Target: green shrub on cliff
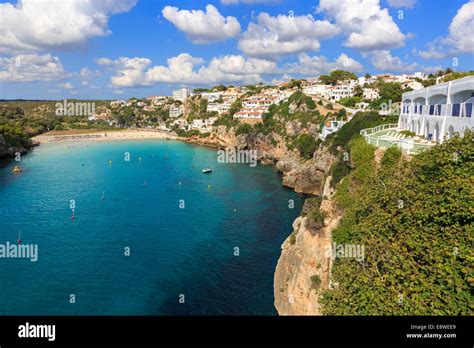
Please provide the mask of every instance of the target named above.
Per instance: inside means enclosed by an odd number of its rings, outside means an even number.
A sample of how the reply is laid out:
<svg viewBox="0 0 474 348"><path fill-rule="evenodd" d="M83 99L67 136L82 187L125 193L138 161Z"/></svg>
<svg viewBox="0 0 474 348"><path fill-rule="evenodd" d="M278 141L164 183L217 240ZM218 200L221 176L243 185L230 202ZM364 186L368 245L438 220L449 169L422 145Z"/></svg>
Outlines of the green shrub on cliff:
<svg viewBox="0 0 474 348"><path fill-rule="evenodd" d="M249 124L241 124L237 129L235 133L236 135L245 134L250 134L252 131L252 126Z"/></svg>
<svg viewBox="0 0 474 348"><path fill-rule="evenodd" d="M346 148L350 140L360 135L360 131L363 129L370 128L383 124L390 123L394 123L398 122L398 116L381 116L376 112L357 112L351 121L343 125L340 130L327 136L325 143L326 144L330 145L330 149L332 153L336 154L339 146Z"/></svg>
<svg viewBox="0 0 474 348"><path fill-rule="evenodd" d="M318 289L321 283L321 279L320 279L319 275L314 275L310 277L311 283L313 288Z"/></svg>
<svg viewBox="0 0 474 348"><path fill-rule="evenodd" d="M387 151L379 168L374 165L373 154L359 142L351 143L351 158L355 169L338 185L337 204L345 211L340 225L333 233L333 242L359 245L364 247L364 260L360 262L352 258L336 258L332 275L337 287L326 291L321 301L323 313L331 315L473 315L472 287L474 279L473 269L474 217L472 174L474 170L474 160L473 133L468 132L463 138L456 137L415 157L410 161L405 160L394 150Z"/></svg>
<svg viewBox="0 0 474 348"><path fill-rule="evenodd" d="M312 135L308 134L300 134L293 142L293 146L298 149L298 150L300 154L303 158L308 159L312 158L312 157L314 153L317 149L320 143L320 139L316 140Z"/></svg>

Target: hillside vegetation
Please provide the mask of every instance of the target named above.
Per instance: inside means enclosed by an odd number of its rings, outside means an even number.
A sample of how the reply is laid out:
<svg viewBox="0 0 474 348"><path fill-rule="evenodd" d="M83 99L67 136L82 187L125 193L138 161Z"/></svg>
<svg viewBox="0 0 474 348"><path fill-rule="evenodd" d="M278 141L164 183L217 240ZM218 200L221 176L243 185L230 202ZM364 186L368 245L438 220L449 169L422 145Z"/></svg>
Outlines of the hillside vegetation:
<svg viewBox="0 0 474 348"><path fill-rule="evenodd" d="M375 149L358 136L350 140L347 146L350 153L347 166L349 168L341 182L337 184L336 201L343 214L340 225L333 233L333 242L365 246L365 257L362 263L353 258L336 258L332 272L334 288L326 291L322 297L323 313L330 315L473 315L473 302L472 289L474 278L473 269L474 253L473 245L474 187L472 177L474 170L473 133L468 132L463 138L456 137L407 161L396 148L387 149L377 166L374 155Z"/></svg>

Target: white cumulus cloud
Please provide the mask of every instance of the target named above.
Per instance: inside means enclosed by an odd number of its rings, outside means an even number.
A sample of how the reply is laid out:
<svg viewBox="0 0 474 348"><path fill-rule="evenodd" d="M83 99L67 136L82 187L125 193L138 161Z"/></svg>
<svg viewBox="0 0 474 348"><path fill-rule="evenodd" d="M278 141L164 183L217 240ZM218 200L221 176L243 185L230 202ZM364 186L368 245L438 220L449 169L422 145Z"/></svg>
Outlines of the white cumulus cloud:
<svg viewBox="0 0 474 348"><path fill-rule="evenodd" d="M370 59L373 66L377 69L381 71L408 72L423 71L427 73L431 73L442 69L441 66L424 66L419 64L415 62L411 63L405 62L399 57L392 55L389 50L382 50L378 51L373 51L365 55Z"/></svg>
<svg viewBox="0 0 474 348"><path fill-rule="evenodd" d="M369 54L370 59L373 66L379 70L384 71L388 71L411 72L416 70L420 67L415 62L410 64L402 61L399 57L392 55L389 50L382 50L378 51L374 51Z"/></svg>
<svg viewBox="0 0 474 348"><path fill-rule="evenodd" d="M328 21L315 20L311 15L294 16L286 15L271 16L264 12L259 14L257 19L257 23L250 23L239 41L239 47L246 55L256 57L268 59L274 59L280 56L308 51L316 51L320 49L320 44L319 40L332 37L339 33L339 29Z"/></svg>
<svg viewBox="0 0 474 348"><path fill-rule="evenodd" d="M130 58L122 57L116 60L112 60L107 58L102 58L95 61L100 65L114 67L115 73L111 80L113 86L118 87L128 87L143 86L162 83L198 85L211 85L223 83L252 83L261 82L261 74L270 74L275 72L277 68L275 62L254 58L246 58L236 55L228 55L212 58L210 62L206 65L202 58L192 56L188 53L183 53L167 60L167 65L150 66L151 60L144 58Z"/></svg>
<svg viewBox="0 0 474 348"><path fill-rule="evenodd" d="M67 82L65 82L60 84L57 86L67 90L71 90L75 88L72 84L73 83Z"/></svg>
<svg viewBox="0 0 474 348"><path fill-rule="evenodd" d="M108 27L109 17L114 14L130 10L135 4L137 0L108 0L94 1L72 0L65 1L55 0L19 0L17 4L5 3L0 4L0 52L11 54L51 49L65 50L85 45L90 37L109 35L110 31Z"/></svg>
<svg viewBox="0 0 474 348"><path fill-rule="evenodd" d="M96 60L96 63L101 66L108 66L113 68L116 74L111 79L111 81L114 86L129 87L143 85L148 85L151 83L146 80L146 70L151 63L151 60L144 58L135 57L135 58L121 57L116 60L112 60L107 58L100 58Z"/></svg>
<svg viewBox="0 0 474 348"><path fill-rule="evenodd" d="M433 58L437 59L460 54L470 53L474 53L474 0L471 0L462 6L457 12L450 23L448 35L437 39L428 45L429 49L425 51L419 51L418 54L422 57L428 59Z"/></svg>
<svg viewBox="0 0 474 348"><path fill-rule="evenodd" d="M390 6L397 8L401 8L402 7L407 8L411 8L415 6L417 0L387 0Z"/></svg>
<svg viewBox="0 0 474 348"><path fill-rule="evenodd" d="M174 24L177 29L185 33L188 38L194 43L198 44L202 44L222 41L238 35L240 32L240 24L236 18L231 16L223 17L214 5L207 5L205 12L201 10L180 10L176 7L168 6L164 7L162 11L163 16L169 21Z"/></svg>
<svg viewBox="0 0 474 348"><path fill-rule="evenodd" d="M42 55L36 54L24 54L9 58L4 58L0 57L0 81L18 82L47 81L57 80L63 78L67 75L59 58L51 56L51 54L46 54Z"/></svg>
<svg viewBox="0 0 474 348"><path fill-rule="evenodd" d="M221 0L221 4L226 5L235 5L240 3L247 4L253 4L272 3L277 3L282 1L280 0Z"/></svg>
<svg viewBox="0 0 474 348"><path fill-rule="evenodd" d="M347 38L344 44L345 46L363 51L377 50L400 47L403 46L406 37L400 30L390 15L387 9L382 9L379 0L356 0L346 1L320 0L318 11L325 14L330 18L347 34Z"/></svg>
<svg viewBox="0 0 474 348"><path fill-rule="evenodd" d="M298 62L290 64L284 69L287 72L306 75L306 76L310 76L324 74L336 69L341 69L353 72L359 72L363 70L362 64L343 53L339 55L337 59L332 62L327 60L327 58L323 56L310 56L305 53L301 53L298 57Z"/></svg>

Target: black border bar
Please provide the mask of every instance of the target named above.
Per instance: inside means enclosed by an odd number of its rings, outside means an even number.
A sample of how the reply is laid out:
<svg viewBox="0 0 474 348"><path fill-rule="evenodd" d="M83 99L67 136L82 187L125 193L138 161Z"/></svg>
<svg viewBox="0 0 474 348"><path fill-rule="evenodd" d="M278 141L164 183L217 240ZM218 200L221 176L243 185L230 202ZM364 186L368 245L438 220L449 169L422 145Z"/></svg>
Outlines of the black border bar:
<svg viewBox="0 0 474 348"><path fill-rule="evenodd" d="M462 345L473 346L473 317L308 317L276 317L256 316L250 317L228 316L67 316L0 316L0 348L7 348L13 345L32 345L37 346L65 344L120 344L135 345L148 343L165 344L283 344L293 346L299 344L308 344L312 346L345 344L349 345L366 344L405 344L423 346L447 345L451 347ZM56 337L55 342L50 342L45 338L18 338L19 326L28 323L38 325L55 325ZM456 338L407 338L407 334L416 333L456 334ZM423 331L414 327L427 326Z"/></svg>

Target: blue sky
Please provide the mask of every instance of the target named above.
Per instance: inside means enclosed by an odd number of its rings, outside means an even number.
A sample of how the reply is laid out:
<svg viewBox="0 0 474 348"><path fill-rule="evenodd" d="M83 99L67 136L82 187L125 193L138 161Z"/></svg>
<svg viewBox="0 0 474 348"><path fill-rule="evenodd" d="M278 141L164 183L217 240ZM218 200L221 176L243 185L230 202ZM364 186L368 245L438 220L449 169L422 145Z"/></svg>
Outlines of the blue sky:
<svg viewBox="0 0 474 348"><path fill-rule="evenodd" d="M0 98L49 99L79 98L110 99L164 95L179 87L213 86L220 83L240 85L262 81L270 83L292 78L317 76L336 68L351 70L360 75L386 72L403 73L418 71L430 72L449 67L461 71L474 69L474 0L315 0L311 1L263 0L169 1L135 0L71 0L67 2L39 0L0 1Z"/></svg>

